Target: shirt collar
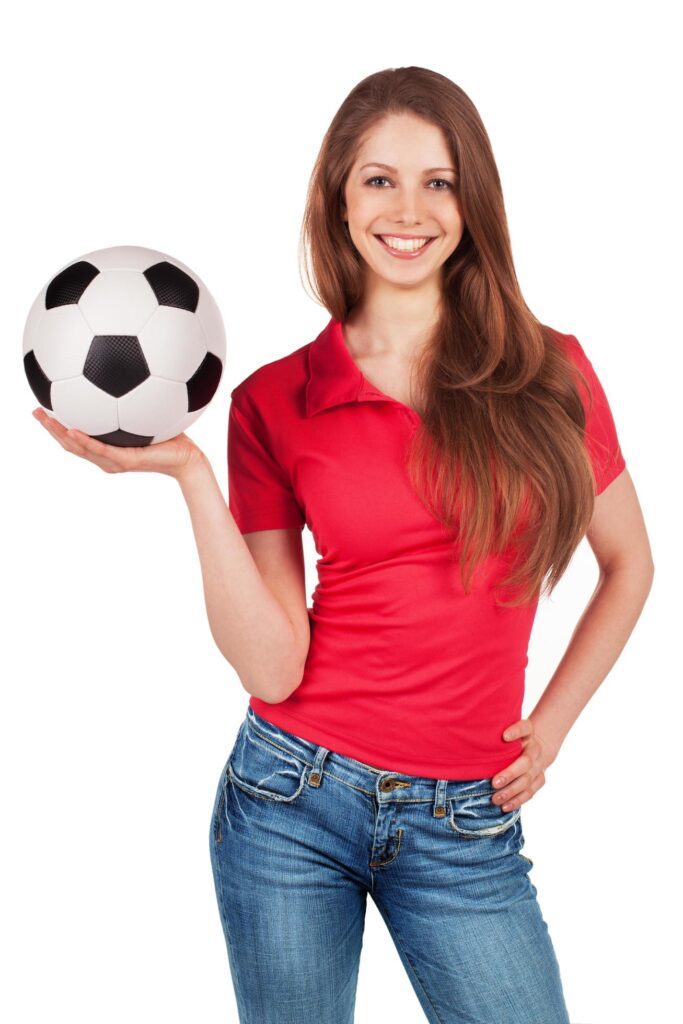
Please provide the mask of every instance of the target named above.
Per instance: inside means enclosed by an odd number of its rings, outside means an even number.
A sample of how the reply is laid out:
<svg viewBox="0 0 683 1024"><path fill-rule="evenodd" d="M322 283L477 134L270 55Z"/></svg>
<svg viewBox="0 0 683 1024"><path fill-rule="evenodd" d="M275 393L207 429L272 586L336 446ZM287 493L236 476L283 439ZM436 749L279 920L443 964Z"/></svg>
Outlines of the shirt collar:
<svg viewBox="0 0 683 1024"><path fill-rule="evenodd" d="M341 322L333 317L309 347L308 356L309 377L306 387L306 415L310 417L325 409L345 403L372 400L395 401L370 384L352 358L345 341Z"/></svg>

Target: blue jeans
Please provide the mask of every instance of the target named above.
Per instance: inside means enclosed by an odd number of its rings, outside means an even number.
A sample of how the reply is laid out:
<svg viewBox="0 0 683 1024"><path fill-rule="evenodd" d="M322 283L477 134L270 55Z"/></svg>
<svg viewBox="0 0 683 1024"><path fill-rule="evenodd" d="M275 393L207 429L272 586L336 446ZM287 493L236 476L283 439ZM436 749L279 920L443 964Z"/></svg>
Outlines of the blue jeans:
<svg viewBox="0 0 683 1024"><path fill-rule="evenodd" d="M218 784L209 835L212 868L240 1024L352 1024L368 892L383 917L427 1020L436 1024L569 1024L557 959L528 873L533 863L520 852L524 844L520 807L507 812L491 802L492 780L439 780L378 769L303 739L269 723L248 707Z"/></svg>

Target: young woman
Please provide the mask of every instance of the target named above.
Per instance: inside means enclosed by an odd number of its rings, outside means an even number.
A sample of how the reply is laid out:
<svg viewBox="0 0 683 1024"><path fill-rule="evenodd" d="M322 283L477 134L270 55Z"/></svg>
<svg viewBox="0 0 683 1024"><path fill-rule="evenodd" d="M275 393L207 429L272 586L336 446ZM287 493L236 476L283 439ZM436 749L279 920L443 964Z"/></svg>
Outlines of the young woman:
<svg viewBox="0 0 683 1024"><path fill-rule="evenodd" d="M186 435L139 450L107 446L40 416L64 447L112 471L157 470L178 478L192 517L213 636L251 697L217 788L209 836L213 874L240 1019L243 1024L345 1024L352 1021L368 892L385 920L427 1019L442 1024L565 1024L569 1021L555 953L524 855L521 807L540 789L568 731L621 652L649 593L653 570L647 535L604 391L578 338L539 323L522 298L514 270L500 183L486 131L472 102L455 83L432 71L412 66L375 73L353 89L331 122L314 168L304 219L304 235L317 295L331 317L316 339L253 372L232 391L228 434L229 510L206 459ZM529 718L521 719L529 636L543 583L550 594L585 535L598 561L601 579L557 670ZM302 537L306 523L320 555L312 608L307 608Z"/></svg>

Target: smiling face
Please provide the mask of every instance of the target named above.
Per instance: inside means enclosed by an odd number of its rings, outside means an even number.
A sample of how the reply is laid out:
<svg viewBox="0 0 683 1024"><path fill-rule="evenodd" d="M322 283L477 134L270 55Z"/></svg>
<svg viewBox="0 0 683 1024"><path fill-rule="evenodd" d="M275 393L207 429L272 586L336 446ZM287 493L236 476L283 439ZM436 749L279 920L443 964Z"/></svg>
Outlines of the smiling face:
<svg viewBox="0 0 683 1024"><path fill-rule="evenodd" d="M455 191L456 171L444 134L438 127L412 113L388 115L367 134L347 178L344 193L343 219L347 222L353 243L365 261L367 274L375 277L374 285L380 283L398 287L431 285L440 278L441 267L460 242L464 229L461 205Z"/></svg>

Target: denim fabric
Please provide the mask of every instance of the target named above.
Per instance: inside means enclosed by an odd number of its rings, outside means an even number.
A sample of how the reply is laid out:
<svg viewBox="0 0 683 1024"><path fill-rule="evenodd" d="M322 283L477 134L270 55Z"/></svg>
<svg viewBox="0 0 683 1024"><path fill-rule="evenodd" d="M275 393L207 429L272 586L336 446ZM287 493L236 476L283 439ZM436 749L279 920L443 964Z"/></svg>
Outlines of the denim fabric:
<svg viewBox="0 0 683 1024"><path fill-rule="evenodd" d="M389 931L427 1020L439 1024L569 1024L557 959L529 875L533 863L520 852L524 844L520 807L505 813L493 802L491 780L439 780L378 769L303 739L266 721L249 707L218 783L209 836L212 868L240 1024L352 1024L368 893L372 897ZM418 1008L407 1009L404 1020L416 1021Z"/></svg>

